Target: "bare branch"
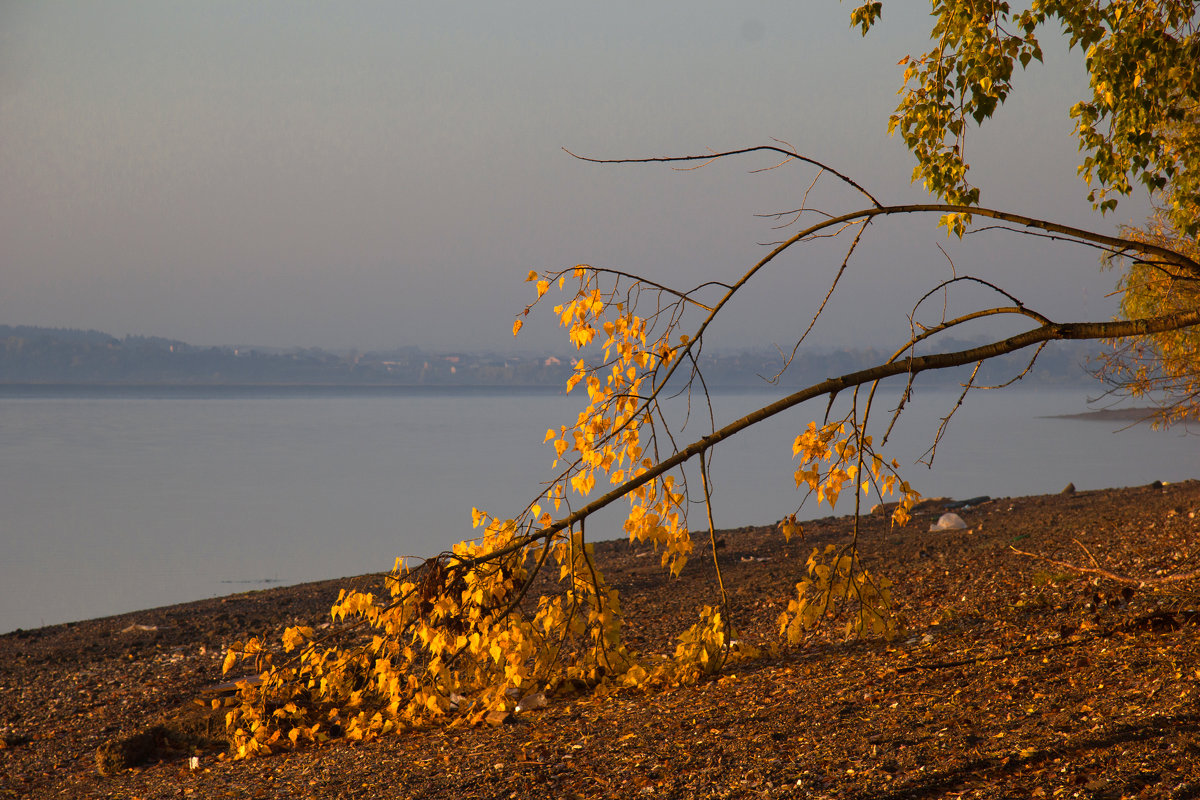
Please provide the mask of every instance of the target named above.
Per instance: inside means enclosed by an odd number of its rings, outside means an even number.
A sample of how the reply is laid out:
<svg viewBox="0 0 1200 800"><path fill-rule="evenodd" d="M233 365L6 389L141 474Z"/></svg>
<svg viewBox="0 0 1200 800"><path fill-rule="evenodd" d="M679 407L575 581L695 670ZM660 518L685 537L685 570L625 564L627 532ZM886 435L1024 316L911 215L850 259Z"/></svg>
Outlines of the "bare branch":
<svg viewBox="0 0 1200 800"><path fill-rule="evenodd" d="M850 259L857 247L866 228L864 223L856 233L837 272L818 309L814 314L805 330L796 342L790 354L786 357L784 365L774 376L766 380L770 383L776 383L791 363L799 349L819 319L846 270Z"/></svg>
<svg viewBox="0 0 1200 800"><path fill-rule="evenodd" d="M997 293L1002 295L1015 304L1016 308L1010 312L1028 316L1042 324L1050 324L1049 319L1026 308L1024 304L1018 298L991 282L977 277L964 275L951 278L936 285L923 295L914 305L910 320L914 317L917 310L927 299L937 292L955 283L963 281L977 283L991 289ZM943 318L943 323L938 326L937 330L945 330L946 324Z"/></svg>
<svg viewBox="0 0 1200 800"><path fill-rule="evenodd" d="M1118 574L1098 567L1084 567L1009 547L1017 554L1051 564L1057 567L1082 575L1089 575L1105 579L1115 583L1137 586L1153 586L1190 581L1200 578L1200 569L1184 573L1178 573L1160 577L1144 578L1135 578Z"/></svg>
<svg viewBox="0 0 1200 800"><path fill-rule="evenodd" d="M647 163L667 163L693 161L702 161L709 162L721 158L761 151L780 153L789 159L804 162L829 172L864 195L877 207L882 206L866 189L844 174L814 159L801 155L793 150L769 145L761 145L742 149L710 153L705 155L614 159L602 159L580 156L565 148L561 148L570 156L586 162L606 164ZM787 160L775 166L782 166Z"/></svg>

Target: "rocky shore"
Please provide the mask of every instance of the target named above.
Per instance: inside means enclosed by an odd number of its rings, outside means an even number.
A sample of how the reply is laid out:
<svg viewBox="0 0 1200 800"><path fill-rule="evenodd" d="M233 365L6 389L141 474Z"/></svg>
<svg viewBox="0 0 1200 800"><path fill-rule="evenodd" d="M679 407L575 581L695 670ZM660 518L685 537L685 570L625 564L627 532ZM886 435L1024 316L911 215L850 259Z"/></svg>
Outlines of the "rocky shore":
<svg viewBox="0 0 1200 800"><path fill-rule="evenodd" d="M224 681L220 668L225 647L236 639L324 621L340 587L379 583L376 575L267 590L0 636L0 798L605 797L762 797L921 798L948 797L1200 797L1200 580L1183 578L1200 569L1200 481L989 500L954 507L967 529L930 531L950 501L928 504L905 529L890 530L882 513L864 518L859 543L870 568L894 580L903 632L894 640L846 640L832 624L802 647L738 666L716 680L660 693L562 697L498 726L421 730L363 745L332 744L243 763L221 758L218 732L196 724L195 708ZM805 524L805 540L787 542L771 527L722 531L718 553L736 624L743 639L763 643L777 639L776 623L813 547L846 541L853 527L845 517ZM633 646L650 653L673 651L673 640L716 595L711 559L694 557L679 580L667 578L652 555L623 541L597 544L599 564L621 593Z"/></svg>

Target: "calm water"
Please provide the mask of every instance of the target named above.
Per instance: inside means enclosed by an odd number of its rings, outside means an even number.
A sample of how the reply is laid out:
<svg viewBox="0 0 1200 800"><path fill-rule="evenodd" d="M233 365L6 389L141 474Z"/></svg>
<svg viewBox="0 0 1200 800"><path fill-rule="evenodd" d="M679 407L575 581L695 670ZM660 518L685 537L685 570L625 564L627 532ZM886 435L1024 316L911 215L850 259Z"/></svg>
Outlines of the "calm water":
<svg viewBox="0 0 1200 800"><path fill-rule="evenodd" d="M399 555L428 556L469 535L472 505L506 516L521 510L547 476L552 451L541 443L546 428L574 419L579 400L548 393L505 394L392 391L371 392L159 391L0 396L0 632L145 608L255 588L388 569ZM956 393L931 389L918 394L886 452L909 464L909 480L928 496L1018 495L1057 492L1070 481L1082 490L1200 477L1200 439L1141 427L1115 432L1120 423L1044 418L1087 410L1082 391L1008 391L972 394L945 436L932 470L917 463L941 417L953 406ZM810 404L721 446L712 465L719 526L771 523L795 509L799 499L791 478L790 440L823 406ZM769 401L764 394L718 395L718 425ZM593 538L618 535L620 520L614 511L588 526ZM801 516L823 516L828 508L811 506Z"/></svg>

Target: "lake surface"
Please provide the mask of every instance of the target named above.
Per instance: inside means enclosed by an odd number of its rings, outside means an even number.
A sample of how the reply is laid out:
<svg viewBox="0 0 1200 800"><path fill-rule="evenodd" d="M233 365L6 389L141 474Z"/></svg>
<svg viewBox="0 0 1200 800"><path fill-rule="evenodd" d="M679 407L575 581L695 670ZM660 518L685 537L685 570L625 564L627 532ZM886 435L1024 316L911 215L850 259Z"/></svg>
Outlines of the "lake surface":
<svg viewBox="0 0 1200 800"><path fill-rule="evenodd" d="M581 399L547 392L416 390L0 389L0 632L135 610L273 585L387 570L398 556L429 556L470 535L471 506L509 517L525 506L550 474L551 448L542 442L546 429L574 420ZM899 458L914 486L929 496L1009 496L1058 492L1070 481L1082 490L1200 477L1200 439L1175 430L1159 432L1121 422L1048 418L1088 410L1086 391L1011 390L972 393L944 436L932 469L914 462L926 451L940 418L955 406L956 390L918 390L884 453ZM712 469L717 526L768 524L795 510L800 500L792 479L791 441L825 406L813 402L778 417L717 448ZM716 395L718 426L772 400L769 394ZM595 539L618 537L622 518L612 510L588 525ZM803 508L801 518L829 515L828 506ZM843 500L836 513L852 511L852 501ZM692 427L688 441L705 432ZM691 524L701 527L702 508Z"/></svg>

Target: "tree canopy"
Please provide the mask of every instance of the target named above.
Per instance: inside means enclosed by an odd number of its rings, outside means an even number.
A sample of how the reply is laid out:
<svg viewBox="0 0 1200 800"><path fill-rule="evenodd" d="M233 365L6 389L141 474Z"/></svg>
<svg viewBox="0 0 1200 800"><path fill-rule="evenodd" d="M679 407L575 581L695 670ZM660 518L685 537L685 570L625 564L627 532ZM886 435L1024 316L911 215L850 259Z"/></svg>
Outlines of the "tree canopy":
<svg viewBox="0 0 1200 800"><path fill-rule="evenodd" d="M720 574L712 512L711 456L723 441L762 421L817 399L824 408L798 427L792 445L796 489L831 508L851 497L856 520L866 501L893 499L893 524L902 525L919 496L884 450L922 372L980 364L1008 352L1028 351L1030 367L1048 341L1107 338L1145 344L1131 355L1150 363L1151 371L1126 375L1131 382L1192 391L1200 310L1193 288L1200 272L1194 247L1200 179L1193 143L1198 77L1192 3L1045 2L1015 13L1003 2L934 2L933 50L905 60L905 88L893 124L917 157L916 175L942 202L886 205L836 168L781 144L693 156L620 160L682 162L769 155L782 167L809 170L798 208L778 214L787 233L761 259L720 281L679 289L618 269L583 264L526 276L536 296L514 321L513 334L547 304L579 354L565 388L583 395L577 419L545 430L553 471L533 497L511 516L473 510L478 536L418 565L398 562L383 595L344 591L332 608L332 629L291 628L278 649L255 637L230 649L225 669L247 659L259 674L224 705L239 757L337 736L360 739L438 720L460 725L507 713L539 693L572 686L600 692L692 682L766 649L801 647L814 626L837 620L852 634L889 636L895 629L890 581L862 563L856 545L811 552L779 624L779 643L740 642ZM785 258L805 260L814 242L835 239L843 244L841 263L826 264L832 279L816 286L813 316L798 320L793 348L801 348L826 309L876 219L939 219L961 235L978 217L1016 231L1098 249L1115 263L1127 264L1124 320L1057 321L1003 288L999 280L955 271L923 293L909 309L910 333L883 362L788 393L735 420L716 420L699 361L713 322L750 282L768 281ZM967 177L964 144L968 125L985 122L1009 93L1014 65L1039 59L1038 30L1056 20L1086 53L1094 95L1072 108L1085 157L1080 169L1102 213L1138 181L1165 199L1160 228L1116 234L1092 231L984 206ZM594 513L620 501L628 504L622 531L632 541L654 546L668 572L678 576L699 547L713 562L717 578L713 597L667 652L636 652L623 640L621 600L597 568L586 534ZM951 345L946 334L994 317L1019 321L1022 332L975 346ZM824 208L809 199L819 181L830 179L854 189L862 207ZM855 8L851 21L866 32L880 20L880 2ZM794 512L779 521L780 536L803 536L803 525ZM877 398L877 389L889 378L902 390L892 408ZM993 302L958 299L962 286L986 289ZM974 373L963 383L963 397L976 385Z"/></svg>
<svg viewBox="0 0 1200 800"><path fill-rule="evenodd" d="M1200 237L1200 43L1196 3L1189 0L1141 0L1109 2L1098 0L1039 0L1015 10L1008 3L983 0L939 0L933 3L932 47L919 56L905 55L901 101L889 123L916 157L913 179L947 202L970 206L980 203L980 189L969 182L966 144L971 125L982 126L1011 94L1016 64L1023 69L1043 60L1038 34L1059 34L1083 57L1091 92L1069 108L1082 158L1077 170L1088 189L1088 198L1103 215L1141 183L1159 210L1144 230L1126 228L1125 236L1187 253L1194 262ZM1193 328L1118 340L1103 373L1118 388L1159 404L1161 423L1200 418L1200 337ZM1197 308L1195 284L1200 272L1187 264L1132 258L1120 281L1122 313L1130 320L1158 311ZM852 21L865 35L882 19L883 3L867 1L852 11ZM971 217L967 213L946 215L944 223L961 236Z"/></svg>
<svg viewBox="0 0 1200 800"><path fill-rule="evenodd" d="M1034 0L1028 8L1012 9L1009 3L990 0L934 0L930 49L921 55L904 57L902 100L890 122L917 159L913 174L930 192L952 204L971 205L980 202L980 190L969 182L966 143L971 124L982 126L1011 94L1015 67L1043 61L1039 33L1060 33L1084 56L1091 94L1069 108L1083 159L1077 170L1089 188L1088 198L1101 213L1112 209L1138 182L1160 198L1170 224L1184 237L1200 236L1200 150L1196 124L1200 114L1200 38L1197 34L1197 3L1187 0ZM854 9L851 20L866 34L882 17L883 3L867 2Z"/></svg>

